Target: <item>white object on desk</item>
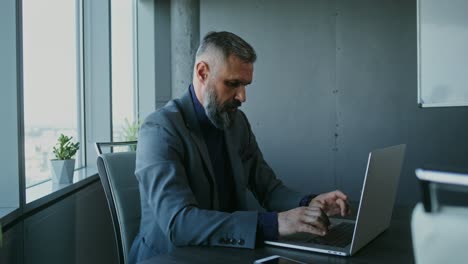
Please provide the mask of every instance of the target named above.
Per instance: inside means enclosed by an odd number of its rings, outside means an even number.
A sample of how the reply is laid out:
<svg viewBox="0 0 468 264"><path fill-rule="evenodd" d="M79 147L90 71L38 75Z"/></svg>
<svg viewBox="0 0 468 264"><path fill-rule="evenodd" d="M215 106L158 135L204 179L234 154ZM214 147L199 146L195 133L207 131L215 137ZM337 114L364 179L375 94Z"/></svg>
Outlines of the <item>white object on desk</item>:
<svg viewBox="0 0 468 264"><path fill-rule="evenodd" d="M422 203L418 203L413 211L411 225L413 245L416 263L432 264L447 263L466 263L468 256L467 244L468 244L468 207L442 206L437 212L429 213L425 212Z"/></svg>

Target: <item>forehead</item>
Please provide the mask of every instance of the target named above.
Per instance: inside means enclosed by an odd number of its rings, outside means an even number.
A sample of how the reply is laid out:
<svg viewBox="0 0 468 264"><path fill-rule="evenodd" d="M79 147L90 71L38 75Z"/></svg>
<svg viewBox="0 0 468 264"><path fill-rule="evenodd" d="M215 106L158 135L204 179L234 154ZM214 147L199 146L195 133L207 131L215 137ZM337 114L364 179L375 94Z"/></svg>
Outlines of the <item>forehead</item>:
<svg viewBox="0 0 468 264"><path fill-rule="evenodd" d="M247 63L243 61L234 55L230 55L225 61L220 70L220 77L224 79L234 80L238 80L244 83L251 83L253 76L253 63Z"/></svg>

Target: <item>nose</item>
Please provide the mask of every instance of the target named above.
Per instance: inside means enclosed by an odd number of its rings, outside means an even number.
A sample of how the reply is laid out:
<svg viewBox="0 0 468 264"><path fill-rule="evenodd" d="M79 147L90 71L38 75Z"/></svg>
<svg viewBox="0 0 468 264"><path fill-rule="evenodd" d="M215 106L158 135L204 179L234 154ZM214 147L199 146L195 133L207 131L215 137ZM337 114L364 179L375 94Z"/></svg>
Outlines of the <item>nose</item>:
<svg viewBox="0 0 468 264"><path fill-rule="evenodd" d="M235 99L241 102L242 103L244 103L246 101L246 97L245 86L243 85L239 87L236 92Z"/></svg>

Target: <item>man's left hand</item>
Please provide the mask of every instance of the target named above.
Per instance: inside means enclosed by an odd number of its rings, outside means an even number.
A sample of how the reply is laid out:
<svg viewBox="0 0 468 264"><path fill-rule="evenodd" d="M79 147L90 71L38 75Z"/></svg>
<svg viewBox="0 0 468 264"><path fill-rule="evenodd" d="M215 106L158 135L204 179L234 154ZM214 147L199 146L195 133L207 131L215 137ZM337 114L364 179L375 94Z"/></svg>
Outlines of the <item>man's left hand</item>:
<svg viewBox="0 0 468 264"><path fill-rule="evenodd" d="M338 190L330 192L321 194L312 199L308 206L315 206L319 207L329 216L333 216L341 213L341 216L345 216L351 214L350 206L349 205L347 196L342 192Z"/></svg>

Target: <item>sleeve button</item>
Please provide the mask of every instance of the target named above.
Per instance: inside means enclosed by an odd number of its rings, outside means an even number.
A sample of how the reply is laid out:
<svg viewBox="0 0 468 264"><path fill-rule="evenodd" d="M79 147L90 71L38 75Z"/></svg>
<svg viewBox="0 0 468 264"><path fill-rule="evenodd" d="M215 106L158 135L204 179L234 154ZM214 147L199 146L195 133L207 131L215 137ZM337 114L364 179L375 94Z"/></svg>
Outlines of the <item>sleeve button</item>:
<svg viewBox="0 0 468 264"><path fill-rule="evenodd" d="M244 239L239 239L238 242L239 245L244 245L245 243Z"/></svg>

